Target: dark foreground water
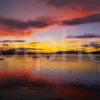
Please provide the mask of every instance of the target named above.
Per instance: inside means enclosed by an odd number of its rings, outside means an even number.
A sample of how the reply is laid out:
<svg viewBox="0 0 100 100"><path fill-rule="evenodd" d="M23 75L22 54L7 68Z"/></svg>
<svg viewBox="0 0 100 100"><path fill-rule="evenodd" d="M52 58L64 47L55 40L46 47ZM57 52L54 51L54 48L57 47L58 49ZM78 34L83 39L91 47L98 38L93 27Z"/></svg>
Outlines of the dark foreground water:
<svg viewBox="0 0 100 100"><path fill-rule="evenodd" d="M84 55L78 59L78 56L76 55L65 55L62 57L61 55L57 55L53 57L48 59L45 57L33 58L33 55L27 56L16 55L16 56L11 55L7 55L2 57L5 59L1 60L0 61L0 100L86 100L100 100L100 62L93 61L90 59L89 59L88 55Z"/></svg>

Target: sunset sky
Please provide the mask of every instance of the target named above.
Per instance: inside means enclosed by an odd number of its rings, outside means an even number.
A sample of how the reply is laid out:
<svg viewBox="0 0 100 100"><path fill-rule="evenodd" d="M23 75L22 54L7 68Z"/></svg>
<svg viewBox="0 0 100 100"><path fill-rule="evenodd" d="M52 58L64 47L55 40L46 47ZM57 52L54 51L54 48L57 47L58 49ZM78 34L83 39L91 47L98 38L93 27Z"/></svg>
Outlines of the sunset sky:
<svg viewBox="0 0 100 100"><path fill-rule="evenodd" d="M45 52L50 52L50 49L49 47L53 47L51 51L55 51L68 49L70 50L80 49L80 46L76 47L75 45L76 42L80 42L80 44L85 44L89 42L88 39L84 40L80 39L70 39L66 37L71 36L76 36L85 34L86 32L90 34L94 34L94 32L97 36L100 35L100 0L0 0L0 41L9 40L24 40L25 42L26 43L22 43L21 42L20 47L26 46L28 45L28 47L44 49ZM92 42L100 43L99 40L100 39L92 39L91 43ZM14 45L12 42L13 47L18 47L19 45L19 43L16 42ZM89 49L90 51L95 49L91 48L93 49ZM35 42L36 44L33 43ZM67 43L67 48L66 46Z"/></svg>

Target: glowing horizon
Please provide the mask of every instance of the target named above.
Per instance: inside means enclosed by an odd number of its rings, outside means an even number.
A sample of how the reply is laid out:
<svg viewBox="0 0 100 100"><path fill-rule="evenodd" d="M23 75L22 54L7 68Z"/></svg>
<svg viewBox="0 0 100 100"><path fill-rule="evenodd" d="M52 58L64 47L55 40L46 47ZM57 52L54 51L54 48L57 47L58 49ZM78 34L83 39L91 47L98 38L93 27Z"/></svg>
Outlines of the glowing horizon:
<svg viewBox="0 0 100 100"><path fill-rule="evenodd" d="M99 29L100 23L100 1L96 0L87 0L84 2L80 1L82 0L77 0L76 2L72 0L68 2L67 0L41 0L24 0L18 1L20 0L15 0L3 1L4 0L0 1L0 39L1 41L8 40L23 40L25 41L24 45L20 43L13 43L11 44L11 48L25 47L27 46L33 48L41 47L39 48L45 51L43 52L50 52L49 47L50 45L52 48L51 52L62 50L60 51L69 50L76 50L80 48L80 46L76 46L77 44L76 42L72 44L71 41L73 41L69 38L70 43L68 42L66 38L68 36L75 36L82 35L86 32L92 34L100 35L100 27ZM92 47L93 48L86 51L90 51L99 50ZM32 45L33 42L40 42L36 44L38 45ZM98 40L98 39L94 41L95 43L100 40ZM63 41L67 41L67 42L61 42ZM68 46L66 48L66 45L70 45ZM81 41L82 41L81 39L80 43L81 45ZM87 49L87 47L83 47L85 48ZM78 41L78 40L79 39L75 40ZM54 41L53 42L53 43L50 42Z"/></svg>

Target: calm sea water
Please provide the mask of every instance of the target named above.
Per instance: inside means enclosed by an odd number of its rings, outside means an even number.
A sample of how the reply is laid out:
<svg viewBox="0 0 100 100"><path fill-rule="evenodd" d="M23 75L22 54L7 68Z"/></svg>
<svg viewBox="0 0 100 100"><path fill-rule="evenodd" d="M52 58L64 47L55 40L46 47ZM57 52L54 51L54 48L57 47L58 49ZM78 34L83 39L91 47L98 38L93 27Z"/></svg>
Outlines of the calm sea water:
<svg viewBox="0 0 100 100"><path fill-rule="evenodd" d="M36 78L40 77L41 78L45 78L52 81L55 80L55 81L68 82L73 82L85 85L100 85L100 62L96 62L91 60L88 56L89 55L82 55L78 60L78 57L79 56L70 54L71 55L63 55L65 56L60 55L52 56L52 57L48 59L45 57L33 58L33 55L26 56L20 55L5 55L3 56L4 60L0 60L0 77L13 77L11 76L19 77Z"/></svg>

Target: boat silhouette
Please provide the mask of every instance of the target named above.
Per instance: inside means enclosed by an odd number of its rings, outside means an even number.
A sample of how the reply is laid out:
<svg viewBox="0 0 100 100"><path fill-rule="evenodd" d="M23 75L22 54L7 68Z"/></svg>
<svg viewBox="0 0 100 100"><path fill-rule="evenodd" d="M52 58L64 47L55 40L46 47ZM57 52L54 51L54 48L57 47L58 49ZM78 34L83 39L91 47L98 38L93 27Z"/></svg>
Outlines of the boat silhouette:
<svg viewBox="0 0 100 100"><path fill-rule="evenodd" d="M0 57L0 60L4 60L4 58L2 57Z"/></svg>
<svg viewBox="0 0 100 100"><path fill-rule="evenodd" d="M95 56L93 60L100 62L100 57L99 56Z"/></svg>

